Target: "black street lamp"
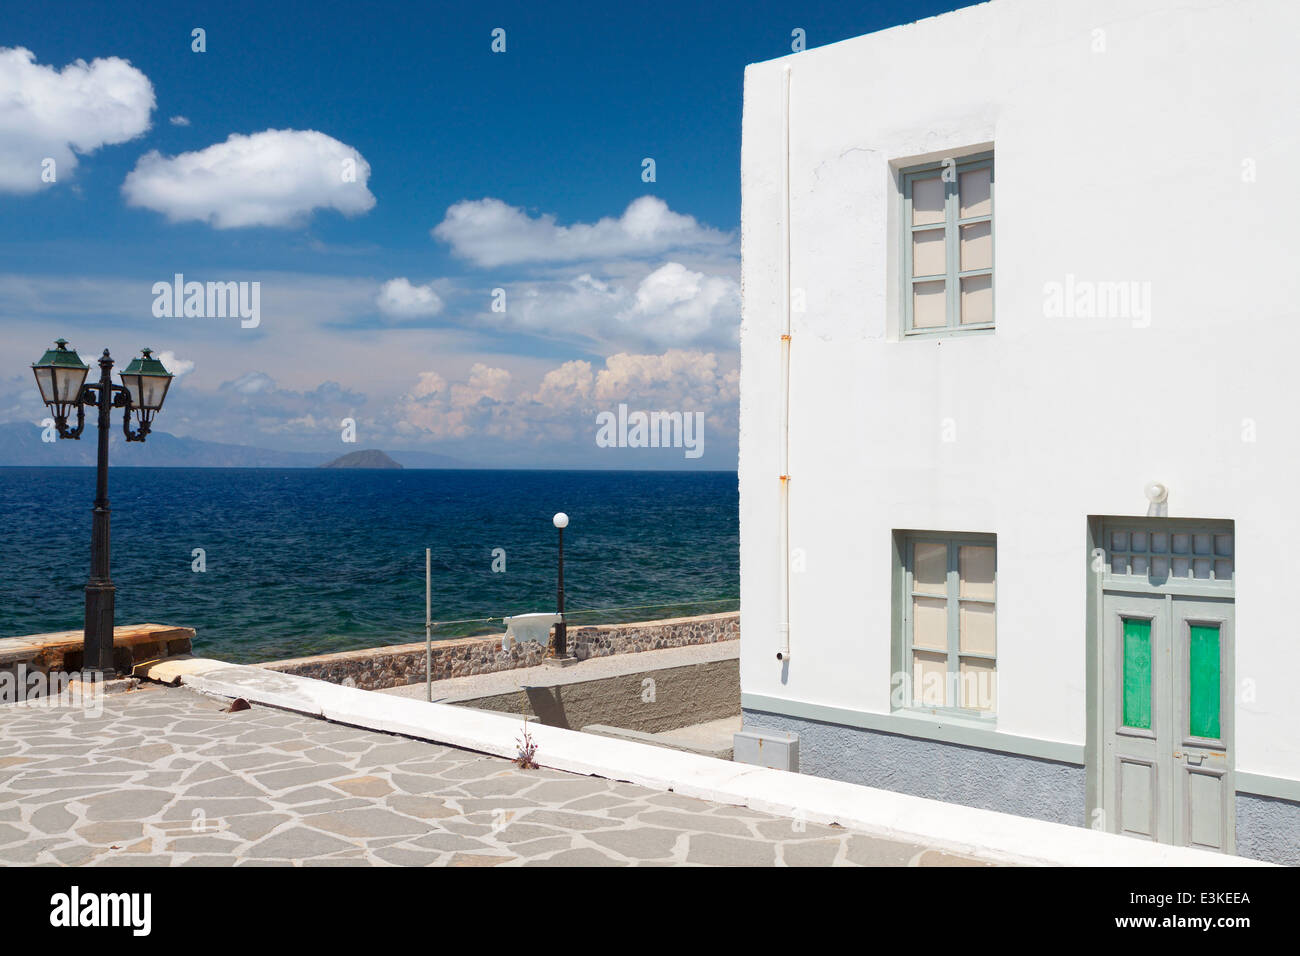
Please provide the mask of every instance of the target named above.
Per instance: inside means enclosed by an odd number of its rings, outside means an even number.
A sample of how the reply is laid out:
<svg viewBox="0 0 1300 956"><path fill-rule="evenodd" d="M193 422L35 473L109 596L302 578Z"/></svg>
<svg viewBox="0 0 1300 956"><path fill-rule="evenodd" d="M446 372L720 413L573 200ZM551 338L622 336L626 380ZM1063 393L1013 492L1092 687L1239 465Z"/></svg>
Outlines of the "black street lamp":
<svg viewBox="0 0 1300 956"><path fill-rule="evenodd" d="M96 495L93 512L90 578L86 586L83 671L99 672L104 679L113 677L113 646L115 591L110 575L110 510L107 491L110 409L123 408L123 431L127 441L145 441L153 419L160 409L173 376L147 348L120 373L122 385L113 385L110 376L114 363L107 348L99 360L101 374L98 383L84 384L89 368L61 338L32 366L44 403L52 410L59 437L79 440L85 425L85 407L98 408L98 450ZM75 407L77 426L68 428L68 418ZM138 427L131 429L131 416L134 411Z"/></svg>
<svg viewBox="0 0 1300 956"><path fill-rule="evenodd" d="M554 514L553 523L558 531L558 572L557 599L559 619L555 626L554 657L561 660L568 658L566 642L567 630L564 614L563 541L563 532L569 521L568 517L564 512Z"/></svg>

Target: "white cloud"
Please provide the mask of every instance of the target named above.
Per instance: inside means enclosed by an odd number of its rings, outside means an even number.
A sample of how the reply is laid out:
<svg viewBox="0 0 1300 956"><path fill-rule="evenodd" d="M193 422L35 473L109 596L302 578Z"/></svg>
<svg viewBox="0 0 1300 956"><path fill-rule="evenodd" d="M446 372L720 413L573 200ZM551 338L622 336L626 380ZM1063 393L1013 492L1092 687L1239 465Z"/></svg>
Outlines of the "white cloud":
<svg viewBox="0 0 1300 956"><path fill-rule="evenodd" d="M584 360L574 360L563 363L559 368L549 371L544 377L533 399L544 405L555 408L563 408L581 404L589 400L593 392L594 376L591 363Z"/></svg>
<svg viewBox="0 0 1300 956"><path fill-rule="evenodd" d="M375 298L380 282L372 278L284 272L227 270L191 272L186 268L187 281L260 281L262 322L258 329L241 330L238 319L160 320L152 315L153 282L172 279L171 271L137 270L128 275L96 276L0 272L0 351L14 351L32 361L49 348L56 333L64 336L88 359L107 345L122 362L128 361L132 346L150 345L159 353L168 349L197 365L184 379L186 390L215 388L258 366L274 376L280 388L308 391L324 380L340 381L390 400L404 393L421 370L444 367L429 362L429 335L404 322L383 322L376 318ZM458 355L466 366L476 361L503 366L501 349L481 331L454 324L439 328L435 350L443 361ZM511 372L539 377L552 363L511 348L507 353ZM292 355L292 361L262 363L257 355ZM201 414L193 432L201 438L205 425ZM117 330L105 339L104 328Z"/></svg>
<svg viewBox="0 0 1300 956"><path fill-rule="evenodd" d="M191 121L186 117L182 115L171 116L169 121L171 125L185 127L191 126Z"/></svg>
<svg viewBox="0 0 1300 956"><path fill-rule="evenodd" d="M242 395L253 395L266 392L274 391L276 387L274 380L263 372L251 371L240 376L236 379L222 384L221 388L234 391Z"/></svg>
<svg viewBox="0 0 1300 956"><path fill-rule="evenodd" d="M357 416L359 423L365 418L359 413L366 407L367 396L330 381L323 382L310 389L301 391L283 387L266 373L251 371L219 386L216 398L220 413L213 414L213 395L189 388L177 389L169 412L190 417L198 423L197 438L253 445L269 442L280 448L305 437L318 442L322 436L337 437L343 417Z"/></svg>
<svg viewBox="0 0 1300 956"><path fill-rule="evenodd" d="M121 187L129 204L163 212L171 222L202 221L220 229L253 226L292 226L302 223L316 208L332 208L349 216L367 212L377 201L367 188L370 166L357 150L315 130L268 130L251 135L231 134L227 140L197 151L166 158L155 150L142 156Z"/></svg>
<svg viewBox="0 0 1300 956"><path fill-rule="evenodd" d="M397 317L433 316L442 311L445 304L432 285L414 285L406 278L400 277L388 281L383 285L376 299L377 306L386 314Z"/></svg>
<svg viewBox="0 0 1300 956"><path fill-rule="evenodd" d="M54 159L55 182L65 179L77 168L78 154L86 155L103 146L125 143L147 131L155 104L154 90L148 78L126 60L116 57L98 58L89 63L79 59L60 69L36 63L33 51L21 48L0 48L0 191L29 193L51 184L42 180L43 161Z"/></svg>
<svg viewBox="0 0 1300 956"><path fill-rule="evenodd" d="M465 407L479 404L505 401L511 384L511 373L506 369L490 367L482 363L475 363L471 369L467 383L453 384L450 390L450 397L452 405Z"/></svg>
<svg viewBox="0 0 1300 956"><path fill-rule="evenodd" d="M482 324L542 333L565 334L594 334L602 319L613 316L627 301L627 291L586 273L567 280L516 283L506 286L505 312L483 312L478 319Z"/></svg>
<svg viewBox="0 0 1300 956"><path fill-rule="evenodd" d="M410 392L410 398L422 398L446 392L447 388L447 383L444 377L432 370L420 373L416 386Z"/></svg>
<svg viewBox="0 0 1300 956"><path fill-rule="evenodd" d="M735 352L729 348L546 348L542 357L507 335L495 340L509 346L485 348L483 331L442 324L435 338L400 322L375 326L377 280L312 274L252 272L217 277L262 281L263 324L258 330L239 331L237 322L155 319L149 309L154 273L108 277L0 274L0 323L11 351L30 361L40 356L56 332L68 338L89 361L106 344L124 365L131 343L153 345L172 372L195 363L170 392L158 429L213 441L300 450L337 448L342 418L354 418L363 447L435 451L490 467L643 467L640 454L618 455L595 445L596 415L626 402L633 409L697 412L705 414L709 467L734 467L736 407ZM640 279L620 277L609 282L592 279L582 285L596 301L605 301L605 321L618 330L617 312L635 307ZM45 413L29 375L23 381L15 375L11 397L0 373L0 420L39 420ZM681 303L677 295L649 296L645 302ZM116 332L104 339L105 320ZM676 453L663 462L682 462Z"/></svg>
<svg viewBox="0 0 1300 956"><path fill-rule="evenodd" d="M723 370L715 353L689 350L669 350L661 354L622 353L608 357L600 369L585 360L568 361L546 373L535 391L516 387L509 370L474 363L466 381L450 383L437 372L424 372L410 392L394 405L395 431L404 437L437 440L496 438L537 446L566 441L582 443L594 440L596 413L627 402L632 408L704 413L712 428L734 436L738 401L738 370Z"/></svg>
<svg viewBox="0 0 1300 956"><path fill-rule="evenodd" d="M709 276L689 270L678 262L669 262L643 279L638 286L631 306L618 314L619 321L642 332L651 341L661 345L687 343L699 340L735 339L739 324L740 308L740 288L735 280L726 276Z"/></svg>
<svg viewBox="0 0 1300 956"><path fill-rule="evenodd" d="M525 281L508 286L504 313L484 311L475 319L480 325L581 340L613 348L665 348L694 345L735 346L740 322L740 289L737 281L729 275L711 275L694 271L677 262L669 262L637 278L631 276L607 280L584 273L568 280Z"/></svg>
<svg viewBox="0 0 1300 956"><path fill-rule="evenodd" d="M553 214L530 217L525 210L494 198L458 202L449 208L442 222L431 231L436 238L450 244L456 255L484 267L524 263L591 261L656 255L679 249L720 249L732 246L733 236L701 225L694 217L672 212L660 198L644 195L631 203L620 218L607 217L590 224L558 225Z"/></svg>
<svg viewBox="0 0 1300 956"><path fill-rule="evenodd" d="M510 396L512 376L508 370L474 362L466 381L449 384L442 376L433 371L421 373L416 384L398 405L396 412L398 433L437 439L459 439L477 434L514 438L523 437L528 423L514 413L514 404Z"/></svg>
<svg viewBox="0 0 1300 956"><path fill-rule="evenodd" d="M596 402L607 405L625 402L656 400L666 403L664 407L686 410L714 409L737 401L739 377L737 370L722 372L715 353L690 350L671 349L661 354L636 354L622 353L610 356L605 361L605 367L596 375L593 398Z"/></svg>
<svg viewBox="0 0 1300 956"><path fill-rule="evenodd" d="M524 332L576 343L599 353L692 346L735 347L740 319L740 293L734 236L702 225L691 216L675 213L658 197L644 196L632 202L621 215L592 222L560 226L553 215L532 216L495 198L456 203L432 234L450 245L454 254L483 267L525 266L524 273L495 280L506 290L504 311L484 307L471 317L475 328Z"/></svg>
<svg viewBox="0 0 1300 956"><path fill-rule="evenodd" d="M179 358L174 351L168 350L160 353L155 357L178 379L195 369L195 362Z"/></svg>

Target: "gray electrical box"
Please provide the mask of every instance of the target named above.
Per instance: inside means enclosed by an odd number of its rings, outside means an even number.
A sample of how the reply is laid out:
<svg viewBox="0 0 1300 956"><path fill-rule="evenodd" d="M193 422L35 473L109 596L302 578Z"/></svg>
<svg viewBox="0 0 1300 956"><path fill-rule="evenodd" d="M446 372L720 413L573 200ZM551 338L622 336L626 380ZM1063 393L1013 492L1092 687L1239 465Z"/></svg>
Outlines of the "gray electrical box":
<svg viewBox="0 0 1300 956"><path fill-rule="evenodd" d="M799 773L798 734L752 727L747 727L734 735L734 753L733 760L737 762Z"/></svg>

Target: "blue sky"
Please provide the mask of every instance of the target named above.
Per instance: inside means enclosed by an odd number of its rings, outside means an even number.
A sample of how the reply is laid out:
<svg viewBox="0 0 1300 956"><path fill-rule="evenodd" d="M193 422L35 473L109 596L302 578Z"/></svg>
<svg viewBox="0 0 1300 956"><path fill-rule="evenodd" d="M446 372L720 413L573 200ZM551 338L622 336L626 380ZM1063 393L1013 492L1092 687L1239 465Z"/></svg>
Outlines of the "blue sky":
<svg viewBox="0 0 1300 956"><path fill-rule="evenodd" d="M943 12L959 3L895 1L807 7L796 3L692 4L72 4L58 9L10 4L0 35L0 146L0 330L9 366L0 370L0 422L43 417L26 366L59 333L87 356L107 346L123 359L144 344L169 353L183 374L157 427L174 433L261 446L348 451L354 447L423 448L490 465L734 468L741 94L744 64L788 54L795 27L813 47ZM618 405L705 413L706 452L698 461L652 450L596 448L595 414ZM261 314L256 329L225 318L155 316L152 285L179 272L191 281L260 282ZM340 447L340 419L358 420L358 445ZM206 52L191 50L194 27L205 29ZM493 29L505 29L505 53L491 51ZM357 182L331 178L351 158ZM505 289L505 312L492 312L492 289ZM55 159L55 182L37 181L48 158ZM655 160L655 183L641 180L645 157ZM27 106L14 108L12 88L23 89Z"/></svg>

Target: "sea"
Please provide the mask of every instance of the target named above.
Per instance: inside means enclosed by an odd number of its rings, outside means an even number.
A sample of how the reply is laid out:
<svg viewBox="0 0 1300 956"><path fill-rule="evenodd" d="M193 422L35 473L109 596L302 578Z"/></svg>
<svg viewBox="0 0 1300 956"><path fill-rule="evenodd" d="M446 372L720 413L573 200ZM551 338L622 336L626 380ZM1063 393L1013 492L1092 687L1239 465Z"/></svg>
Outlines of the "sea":
<svg viewBox="0 0 1300 956"><path fill-rule="evenodd" d="M157 623L194 627L196 653L242 664L423 640L425 633L425 550L430 548L433 639L500 633L504 615L556 610L557 532L551 521L557 511L570 516L563 536L566 613L571 625L620 622L736 610L739 584L738 495L736 472L477 470L203 469L130 467L110 470L112 567L118 624ZM0 638L83 627L85 584L89 569L95 470L83 467L0 467Z"/></svg>

